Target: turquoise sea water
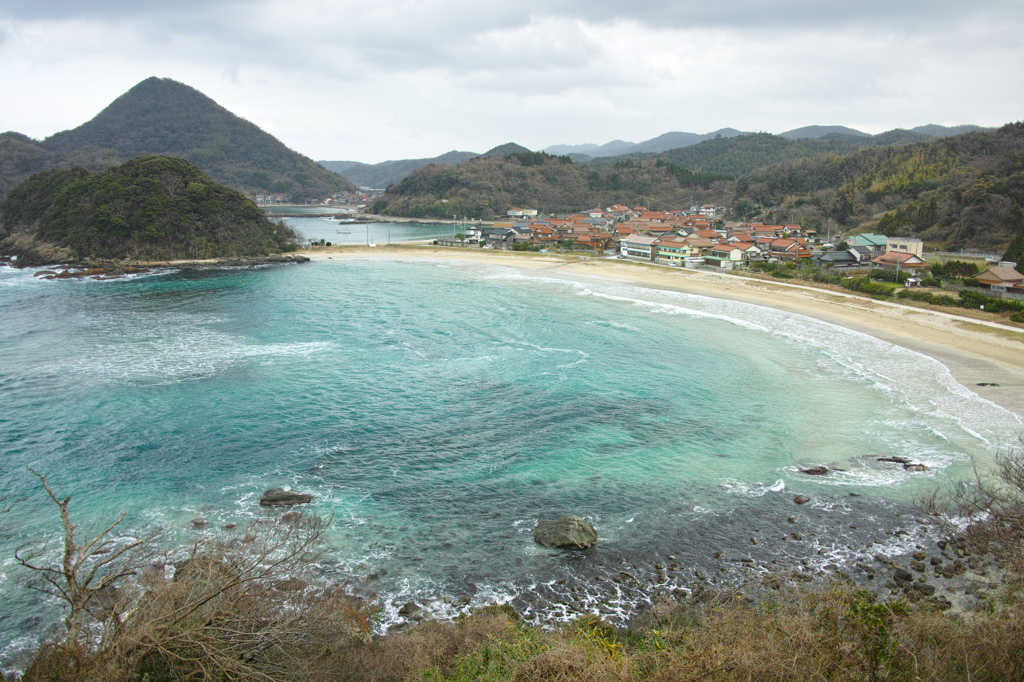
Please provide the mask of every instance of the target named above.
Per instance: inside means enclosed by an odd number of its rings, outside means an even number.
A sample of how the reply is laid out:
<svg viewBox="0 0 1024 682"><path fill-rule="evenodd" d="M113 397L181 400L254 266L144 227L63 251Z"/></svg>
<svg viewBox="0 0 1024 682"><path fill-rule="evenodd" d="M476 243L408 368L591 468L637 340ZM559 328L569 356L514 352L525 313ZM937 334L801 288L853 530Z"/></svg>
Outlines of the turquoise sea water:
<svg viewBox="0 0 1024 682"><path fill-rule="evenodd" d="M312 240L324 240L336 245L381 245L394 243L435 239L439 237L451 237L458 231L462 231L464 227L452 223L444 224L398 223L345 223L333 218L319 217L290 217L282 219L305 238Z"/></svg>
<svg viewBox="0 0 1024 682"><path fill-rule="evenodd" d="M11 558L15 546L58 530L56 510L24 467L46 472L58 495L73 495L72 512L85 527L99 526L127 510L130 527L163 527L170 543L274 513L256 505L264 489L282 485L315 494L314 511L335 516L324 573L329 580L364 564L365 588L381 596L387 627L404 601L418 599L439 615L455 615L449 597L470 594L473 604L508 600L531 619L565 618L589 608L619 619L654 593L609 582L622 569L651 584L669 554L679 566L660 587L685 587L698 573L728 582L774 566L839 567L865 553L912 551L918 529L908 504L915 492L1009 442L1022 427L1017 418L955 383L942 364L904 349L804 317L727 301L562 278L558 273L456 263L382 260L324 260L299 266L173 272L111 281L42 281L29 270L0 269L0 460L5 492L31 497L0 518L0 643L6 660L33 644L60 616L59 608L27 590ZM571 513L592 519L602 540L587 554L548 551L531 541L535 521ZM875 458L896 455L924 463L928 472L911 473ZM845 470L821 479L800 474L798 469L823 464ZM808 505L793 505L795 492L812 496ZM190 526L197 515L211 522L201 531Z"/></svg>

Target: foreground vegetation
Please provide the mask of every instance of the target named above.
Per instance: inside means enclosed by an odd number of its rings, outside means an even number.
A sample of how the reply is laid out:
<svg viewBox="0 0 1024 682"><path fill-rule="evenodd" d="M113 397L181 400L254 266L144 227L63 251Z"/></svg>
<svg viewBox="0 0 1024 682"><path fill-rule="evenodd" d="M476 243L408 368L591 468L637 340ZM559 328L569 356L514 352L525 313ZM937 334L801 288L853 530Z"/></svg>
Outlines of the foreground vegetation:
<svg viewBox="0 0 1024 682"><path fill-rule="evenodd" d="M59 512L64 529L63 560L55 561L43 542L20 547L16 560L36 577L32 585L64 600L67 616L65 634L43 644L24 674L26 680L108 681L165 680L510 680L1015 680L1024 677L1024 560L1024 452L1011 450L998 458L994 472L937 489L918 504L945 531L956 531L957 556L973 551L993 558L1002 571L998 593L973 610L953 614L942 599L921 599L910 585L883 598L848 581L800 590L775 586L744 591L697 590L682 598L666 592L622 630L590 615L550 632L525 623L508 607L488 606L450 622L427 621L381 637L371 636L375 614L371 602L348 597L344 586L319 585L309 567L318 559L319 542L330 521L291 512L278 519L256 522L234 540L203 539L170 555L153 555L151 540L116 532L120 518L93 538L81 538L69 514L70 498L58 498L43 475L36 474ZM966 526L943 525L952 517L967 520Z"/></svg>

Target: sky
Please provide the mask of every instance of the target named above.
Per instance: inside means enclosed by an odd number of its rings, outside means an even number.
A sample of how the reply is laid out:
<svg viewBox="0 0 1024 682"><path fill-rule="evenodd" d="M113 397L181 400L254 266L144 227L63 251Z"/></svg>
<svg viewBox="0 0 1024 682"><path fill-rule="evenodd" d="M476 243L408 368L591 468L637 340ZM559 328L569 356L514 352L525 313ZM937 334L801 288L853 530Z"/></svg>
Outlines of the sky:
<svg viewBox="0 0 1024 682"><path fill-rule="evenodd" d="M670 131L705 133L725 127L778 133L806 125L844 125L871 133L932 123L996 126L1024 118L1024 3L1019 0L861 0L852 3L821 0L515 0L376 0L372 2L293 0L0 0L0 130L14 130L38 139L84 123L130 87L150 76L171 78L192 86L312 159L376 162L392 159L432 157L453 149L480 153L509 141L537 150L555 144L605 143L618 138L637 143Z"/></svg>

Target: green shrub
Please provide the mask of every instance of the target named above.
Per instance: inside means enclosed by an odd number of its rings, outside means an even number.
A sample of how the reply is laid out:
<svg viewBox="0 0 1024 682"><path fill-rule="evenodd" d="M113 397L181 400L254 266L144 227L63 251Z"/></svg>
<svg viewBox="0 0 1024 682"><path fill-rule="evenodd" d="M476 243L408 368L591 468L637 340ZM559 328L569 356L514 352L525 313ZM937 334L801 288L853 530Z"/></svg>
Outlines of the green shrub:
<svg viewBox="0 0 1024 682"><path fill-rule="evenodd" d="M890 297L893 292L892 288L883 284L873 282L867 277L857 277L843 281L842 286L849 290L867 294L871 296Z"/></svg>
<svg viewBox="0 0 1024 682"><path fill-rule="evenodd" d="M910 289L905 289L900 291L896 294L897 298L907 300L920 301L939 306L958 307L961 305L961 300L955 297L944 295L938 295L922 291L917 291Z"/></svg>
<svg viewBox="0 0 1024 682"><path fill-rule="evenodd" d="M1024 313L1024 302L1014 300L1000 299L985 296L976 292L964 290L960 292L960 303L964 308L979 309L983 308L987 312L991 312L1000 313L1004 312L1017 313Z"/></svg>

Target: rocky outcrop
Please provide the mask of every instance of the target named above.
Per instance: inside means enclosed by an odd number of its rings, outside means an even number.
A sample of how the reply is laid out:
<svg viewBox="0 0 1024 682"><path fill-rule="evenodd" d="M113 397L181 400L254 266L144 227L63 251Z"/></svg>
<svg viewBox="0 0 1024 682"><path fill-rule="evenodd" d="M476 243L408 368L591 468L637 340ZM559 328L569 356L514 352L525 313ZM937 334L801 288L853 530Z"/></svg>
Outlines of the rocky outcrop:
<svg viewBox="0 0 1024 682"><path fill-rule="evenodd" d="M808 469L800 470L800 474L801 473L808 475L822 476L828 474L829 470L826 466L819 466Z"/></svg>
<svg viewBox="0 0 1024 682"><path fill-rule="evenodd" d="M595 544L598 540L597 532L589 522L578 516L570 515L557 519L545 521L540 521L534 529L534 538L540 544L550 547L573 549L585 549Z"/></svg>
<svg viewBox="0 0 1024 682"><path fill-rule="evenodd" d="M266 491L262 496L259 502L260 506L288 506L308 503L312 501L313 497L311 494L299 493L285 490L281 488L274 488Z"/></svg>
<svg viewBox="0 0 1024 682"><path fill-rule="evenodd" d="M424 616L423 609L417 604L413 602L407 602L398 612L398 616L407 620L416 621L422 620Z"/></svg>
<svg viewBox="0 0 1024 682"><path fill-rule="evenodd" d="M24 232L16 232L0 241L0 252L6 256L15 256L11 260L11 265L18 267L34 267L58 263L66 263L74 260L74 254L70 249L38 240L31 234Z"/></svg>

